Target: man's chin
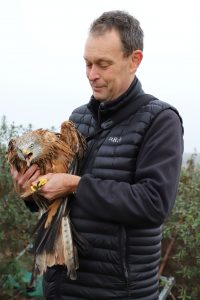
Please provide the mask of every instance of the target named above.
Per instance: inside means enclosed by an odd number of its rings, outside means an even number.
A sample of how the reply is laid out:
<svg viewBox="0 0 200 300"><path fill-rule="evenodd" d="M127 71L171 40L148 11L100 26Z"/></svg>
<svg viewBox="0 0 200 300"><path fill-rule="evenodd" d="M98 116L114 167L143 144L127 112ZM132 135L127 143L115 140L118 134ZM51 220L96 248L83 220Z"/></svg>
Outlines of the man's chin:
<svg viewBox="0 0 200 300"><path fill-rule="evenodd" d="M101 94L97 92L93 92L93 95L96 100L101 101L105 101L106 100L104 96Z"/></svg>
<svg viewBox="0 0 200 300"><path fill-rule="evenodd" d="M107 99L107 98L104 94L93 90L93 95L96 100L101 101L106 101Z"/></svg>

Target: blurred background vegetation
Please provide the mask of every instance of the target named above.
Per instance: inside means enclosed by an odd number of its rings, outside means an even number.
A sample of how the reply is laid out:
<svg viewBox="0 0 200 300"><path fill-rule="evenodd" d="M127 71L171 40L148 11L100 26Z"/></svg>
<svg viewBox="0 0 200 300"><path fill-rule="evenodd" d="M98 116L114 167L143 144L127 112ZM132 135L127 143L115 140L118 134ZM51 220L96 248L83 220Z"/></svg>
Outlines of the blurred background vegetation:
<svg viewBox="0 0 200 300"><path fill-rule="evenodd" d="M176 283L167 299L200 300L200 208L200 167L195 164L195 154L189 158L187 162L182 168L178 193L176 203L172 214L166 221L164 227L164 233L162 247L162 256L160 272L167 277L174 276ZM25 251L24 255L21 255L26 247L31 244L31 233L37 217L36 213L32 213L26 208L24 202L16 194L14 190L10 174L9 167L5 159L5 154L8 141L14 136L19 135L28 130L32 130L32 126L28 125L25 129L22 125L8 124L4 116L0 122L0 298L5 300L12 299L18 300L26 299L26 285L22 279L24 270L31 271L33 264L33 257L29 250Z"/></svg>

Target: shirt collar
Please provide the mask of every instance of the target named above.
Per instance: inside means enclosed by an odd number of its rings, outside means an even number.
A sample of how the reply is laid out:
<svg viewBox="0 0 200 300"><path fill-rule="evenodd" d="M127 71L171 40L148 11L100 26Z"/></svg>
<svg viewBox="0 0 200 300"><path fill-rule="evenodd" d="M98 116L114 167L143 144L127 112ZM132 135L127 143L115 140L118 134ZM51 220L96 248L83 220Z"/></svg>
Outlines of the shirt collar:
<svg viewBox="0 0 200 300"><path fill-rule="evenodd" d="M115 116L115 120L117 119L117 115L120 114L121 111L125 109L127 110L127 104L128 106L130 102L133 104L134 100L143 93L142 87L140 82L136 76L135 77L133 81L125 93L124 93L116 99L114 100L108 101L104 101L102 102L97 100L92 96L88 105L88 107L93 114L95 118L98 122L100 124L103 122L112 120L113 116Z"/></svg>

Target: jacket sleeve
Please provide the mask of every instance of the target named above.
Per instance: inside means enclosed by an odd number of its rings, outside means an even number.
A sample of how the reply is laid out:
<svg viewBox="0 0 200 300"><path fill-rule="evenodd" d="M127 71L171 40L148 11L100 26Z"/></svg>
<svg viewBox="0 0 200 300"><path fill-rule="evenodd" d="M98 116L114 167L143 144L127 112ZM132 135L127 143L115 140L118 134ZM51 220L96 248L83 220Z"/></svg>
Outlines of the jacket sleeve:
<svg viewBox="0 0 200 300"><path fill-rule="evenodd" d="M147 224L158 225L162 224L167 215L169 214L174 204L178 186L182 160L183 146L183 131L180 119L176 113L170 109L161 112L153 122L151 126L148 130L145 136L137 159L137 163L135 181L132 185L125 182L118 182L111 180L103 180L88 174L83 175L78 186L76 195L79 205L89 214L96 218L125 224L143 226Z"/></svg>

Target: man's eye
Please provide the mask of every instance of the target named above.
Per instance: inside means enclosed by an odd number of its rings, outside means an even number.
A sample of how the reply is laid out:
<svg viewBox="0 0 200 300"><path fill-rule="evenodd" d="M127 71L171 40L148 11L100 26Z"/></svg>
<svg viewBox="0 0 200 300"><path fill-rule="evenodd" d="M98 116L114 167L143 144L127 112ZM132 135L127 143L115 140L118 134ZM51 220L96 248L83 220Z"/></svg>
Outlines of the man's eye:
<svg viewBox="0 0 200 300"><path fill-rule="evenodd" d="M104 69L108 68L110 66L107 64L100 64L100 67Z"/></svg>

